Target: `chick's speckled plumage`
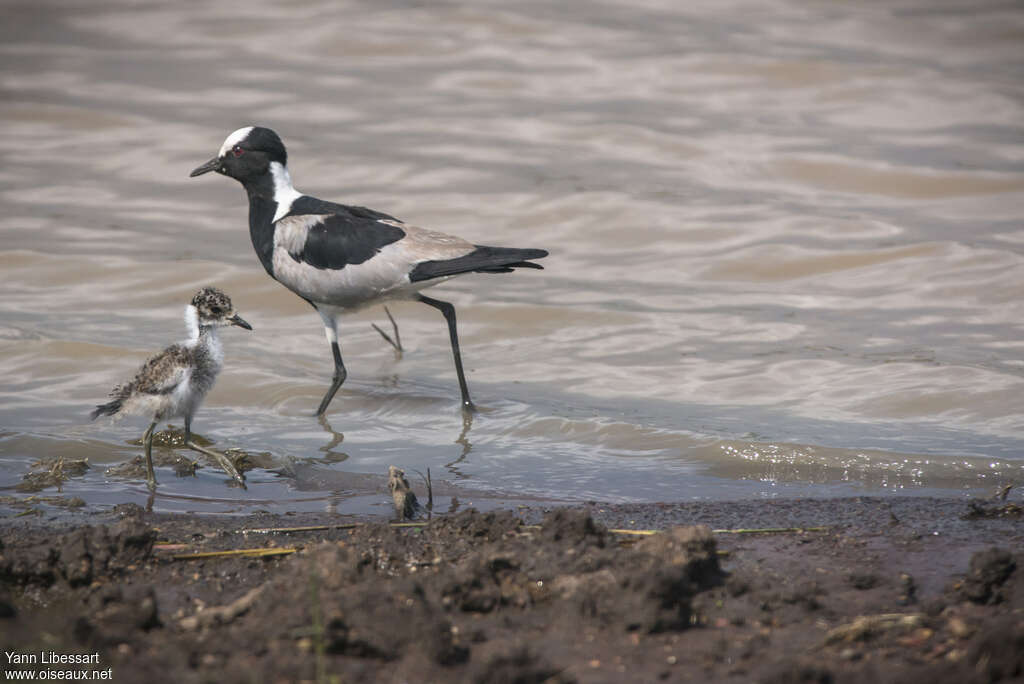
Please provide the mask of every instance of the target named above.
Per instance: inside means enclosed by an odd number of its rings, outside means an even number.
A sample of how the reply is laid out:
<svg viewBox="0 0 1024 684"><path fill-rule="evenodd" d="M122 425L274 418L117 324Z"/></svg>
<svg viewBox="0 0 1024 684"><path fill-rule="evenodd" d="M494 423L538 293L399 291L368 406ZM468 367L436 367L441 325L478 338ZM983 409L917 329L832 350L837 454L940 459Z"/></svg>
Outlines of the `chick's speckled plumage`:
<svg viewBox="0 0 1024 684"><path fill-rule="evenodd" d="M239 322L228 296L216 288L206 287L196 293L186 311L185 317L191 338L183 343L174 344L148 359L130 382L115 387L110 395L113 401L97 407L91 417L121 413L150 414L158 421L192 415L213 385L223 365L223 349L214 328Z"/></svg>

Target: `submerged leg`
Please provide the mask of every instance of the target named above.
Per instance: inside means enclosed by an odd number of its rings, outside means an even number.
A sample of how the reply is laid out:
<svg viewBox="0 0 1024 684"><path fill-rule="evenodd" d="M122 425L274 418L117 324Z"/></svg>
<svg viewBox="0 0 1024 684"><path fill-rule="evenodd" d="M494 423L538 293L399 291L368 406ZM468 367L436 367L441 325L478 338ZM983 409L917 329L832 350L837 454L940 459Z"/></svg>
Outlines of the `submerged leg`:
<svg viewBox="0 0 1024 684"><path fill-rule="evenodd" d="M325 334L331 347L335 365L335 370L331 385L323 398L317 411L318 416L323 415L328 406L347 376L347 372L343 363L337 339L336 320L332 317L318 310L325 324Z"/></svg>
<svg viewBox="0 0 1024 684"><path fill-rule="evenodd" d="M385 312L391 323L394 336L393 338L383 331L380 327L375 324L370 324L388 343L392 345L397 353L401 355L403 350L397 325L397 323L386 306L384 308Z"/></svg>
<svg viewBox="0 0 1024 684"><path fill-rule="evenodd" d="M237 470L234 465L227 456L214 450L203 447L193 442L191 438L191 416L185 417L185 445L190 448L198 452L214 458L220 465L225 472L240 484L243 489L247 489L243 476Z"/></svg>
<svg viewBox="0 0 1024 684"><path fill-rule="evenodd" d="M153 432L158 422L153 421L144 434L144 444L147 475L147 485L151 491L155 491L157 485L155 475L152 459L152 450Z"/></svg>
<svg viewBox="0 0 1024 684"><path fill-rule="evenodd" d="M447 321L451 345L461 393L462 399L462 406L464 411L474 411L475 407L470 398L463 368L456 326L456 316L454 306L447 302L430 298L420 294L417 300L441 311Z"/></svg>

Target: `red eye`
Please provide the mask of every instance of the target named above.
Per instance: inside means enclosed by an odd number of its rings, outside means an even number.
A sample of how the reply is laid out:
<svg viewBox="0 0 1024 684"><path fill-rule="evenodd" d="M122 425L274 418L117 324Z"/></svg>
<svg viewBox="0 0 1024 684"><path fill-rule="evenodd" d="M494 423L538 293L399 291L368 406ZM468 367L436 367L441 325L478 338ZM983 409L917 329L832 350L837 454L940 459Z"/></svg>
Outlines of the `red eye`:
<svg viewBox="0 0 1024 684"><path fill-rule="evenodd" d="M232 152L233 154L236 158L241 156L244 154L244 150L239 146L238 147L237 145L233 147Z"/></svg>

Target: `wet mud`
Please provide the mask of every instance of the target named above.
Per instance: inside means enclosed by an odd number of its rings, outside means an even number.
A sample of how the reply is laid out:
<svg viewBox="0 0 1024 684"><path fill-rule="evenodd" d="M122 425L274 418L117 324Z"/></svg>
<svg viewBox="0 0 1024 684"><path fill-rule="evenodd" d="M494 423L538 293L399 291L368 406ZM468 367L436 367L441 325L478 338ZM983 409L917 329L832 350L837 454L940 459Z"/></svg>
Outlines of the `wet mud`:
<svg viewBox="0 0 1024 684"><path fill-rule="evenodd" d="M149 514L130 504L108 513L5 519L0 524L0 632L7 651L100 654L98 668L112 668L114 681L238 682L353 681L557 682L685 681L794 682L990 682L1019 680L1024 674L1024 534L1019 516L981 516L963 499L856 499L620 506L591 504L552 510L529 508L483 513L471 510L414 524L310 514L228 517ZM657 535L625 532L658 528Z"/></svg>

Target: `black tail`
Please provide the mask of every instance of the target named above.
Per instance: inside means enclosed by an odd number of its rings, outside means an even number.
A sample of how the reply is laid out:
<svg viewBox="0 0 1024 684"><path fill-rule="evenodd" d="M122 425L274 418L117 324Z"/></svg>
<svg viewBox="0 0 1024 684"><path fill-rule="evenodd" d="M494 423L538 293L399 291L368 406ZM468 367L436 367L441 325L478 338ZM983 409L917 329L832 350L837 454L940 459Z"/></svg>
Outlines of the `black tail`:
<svg viewBox="0 0 1024 684"><path fill-rule="evenodd" d="M472 253L454 259L422 262L415 267L409 275L410 281L414 282L469 272L500 273L510 272L516 268L526 268L543 269L541 265L533 263L529 260L543 258L549 254L545 249L524 249L478 246Z"/></svg>
<svg viewBox="0 0 1024 684"><path fill-rule="evenodd" d="M90 419L93 420L102 415L113 415L119 412L122 407L122 399L116 399L106 404L98 405L90 414Z"/></svg>

